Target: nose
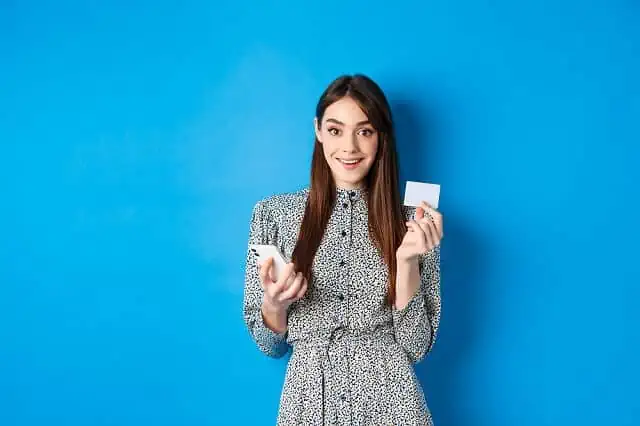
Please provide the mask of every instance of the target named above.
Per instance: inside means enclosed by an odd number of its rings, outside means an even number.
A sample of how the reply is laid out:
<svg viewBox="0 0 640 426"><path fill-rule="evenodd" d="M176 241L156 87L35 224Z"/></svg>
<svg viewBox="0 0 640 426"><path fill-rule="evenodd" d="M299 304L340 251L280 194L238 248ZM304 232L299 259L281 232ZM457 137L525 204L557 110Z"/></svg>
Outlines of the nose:
<svg viewBox="0 0 640 426"><path fill-rule="evenodd" d="M351 133L347 134L343 140L343 144L342 148L344 152L352 153L357 151L357 138L355 134Z"/></svg>

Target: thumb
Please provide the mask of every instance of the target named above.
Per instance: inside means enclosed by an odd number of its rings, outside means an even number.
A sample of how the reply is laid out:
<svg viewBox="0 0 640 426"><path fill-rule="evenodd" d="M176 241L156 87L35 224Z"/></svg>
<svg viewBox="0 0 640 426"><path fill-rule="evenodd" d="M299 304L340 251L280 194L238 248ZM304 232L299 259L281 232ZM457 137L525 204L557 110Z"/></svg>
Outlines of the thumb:
<svg viewBox="0 0 640 426"><path fill-rule="evenodd" d="M425 210L421 207L417 207L416 210L415 215L415 219L419 220L420 219L424 218L425 212Z"/></svg>
<svg viewBox="0 0 640 426"><path fill-rule="evenodd" d="M271 282L275 283L276 281L275 270L274 261L273 257L271 257L267 260L268 266L268 275L271 281Z"/></svg>

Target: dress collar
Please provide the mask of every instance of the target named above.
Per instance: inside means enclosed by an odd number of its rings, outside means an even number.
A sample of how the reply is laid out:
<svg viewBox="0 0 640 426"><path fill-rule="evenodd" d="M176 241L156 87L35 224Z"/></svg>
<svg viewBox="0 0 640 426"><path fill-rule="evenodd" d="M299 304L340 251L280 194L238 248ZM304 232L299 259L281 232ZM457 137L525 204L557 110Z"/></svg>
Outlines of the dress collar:
<svg viewBox="0 0 640 426"><path fill-rule="evenodd" d="M366 199L368 191L366 187L355 189L349 189L336 186L336 198L343 200L349 199L353 200L362 199ZM310 186L305 186L304 191L308 194L311 188Z"/></svg>
<svg viewBox="0 0 640 426"><path fill-rule="evenodd" d="M354 201L356 200L365 198L368 190L364 187L355 189L349 189L336 186L336 192L337 198L342 199L348 198Z"/></svg>

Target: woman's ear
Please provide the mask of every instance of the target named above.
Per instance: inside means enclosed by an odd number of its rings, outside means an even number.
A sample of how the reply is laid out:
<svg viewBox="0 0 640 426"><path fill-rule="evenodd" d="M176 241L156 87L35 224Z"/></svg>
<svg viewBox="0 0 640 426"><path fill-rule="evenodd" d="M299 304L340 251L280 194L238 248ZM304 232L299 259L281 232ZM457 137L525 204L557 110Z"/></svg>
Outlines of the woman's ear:
<svg viewBox="0 0 640 426"><path fill-rule="evenodd" d="M319 123L317 117L315 117L314 120L314 128L316 139L321 143L322 143L321 132L319 127Z"/></svg>

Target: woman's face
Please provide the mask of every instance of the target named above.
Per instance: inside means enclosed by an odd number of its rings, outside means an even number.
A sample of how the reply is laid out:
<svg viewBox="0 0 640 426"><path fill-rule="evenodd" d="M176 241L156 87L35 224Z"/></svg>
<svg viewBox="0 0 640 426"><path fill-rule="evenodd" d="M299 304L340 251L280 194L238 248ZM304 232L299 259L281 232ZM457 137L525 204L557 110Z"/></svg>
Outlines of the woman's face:
<svg viewBox="0 0 640 426"><path fill-rule="evenodd" d="M355 101L349 97L344 97L327 107L321 122L314 121L317 140L322 144L325 158L331 170L337 186L342 188L353 189L362 187L366 176L375 160L378 146L378 133L369 122L368 118Z"/></svg>

